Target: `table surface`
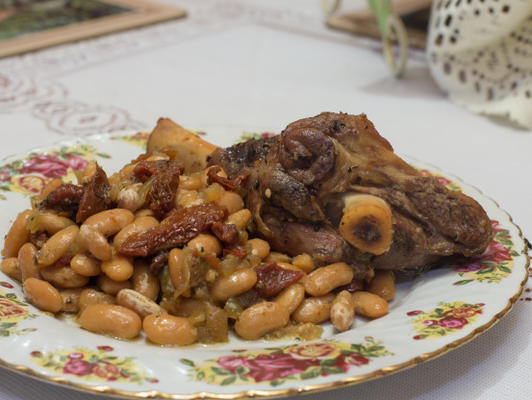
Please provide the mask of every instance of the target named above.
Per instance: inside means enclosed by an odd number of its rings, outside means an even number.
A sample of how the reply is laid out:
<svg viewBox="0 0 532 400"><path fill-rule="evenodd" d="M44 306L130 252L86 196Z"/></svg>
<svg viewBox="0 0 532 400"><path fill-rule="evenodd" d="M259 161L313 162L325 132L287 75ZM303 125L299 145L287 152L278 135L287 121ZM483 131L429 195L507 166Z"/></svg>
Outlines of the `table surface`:
<svg viewBox="0 0 532 400"><path fill-rule="evenodd" d="M398 152L429 162L474 184L511 214L526 236L532 237L532 187L530 183L532 134L469 112L451 103L432 80L422 52L411 52L406 76L400 80L392 78L383 60L380 42L326 29L318 1L181 0L177 3L189 11L187 18L16 57L0 60L0 123L3 139L0 158L75 137L121 129L134 130L153 127L159 116L169 117L187 127L204 128L213 125L257 127L278 130L291 121L323 111L365 112ZM507 316L489 331L468 344L437 359L385 378L351 387L304 397L310 400L319 398L352 399L357 398L396 399L532 399L532 344L530 335L532 302L524 300L532 294L526 292ZM31 399L49 400L72 399L91 400L106 398L38 382L12 372L0 370L0 398L8 400ZM2 79L16 80L22 89L7 101L2 95ZM362 0L344 1L343 9L353 9L363 4Z"/></svg>

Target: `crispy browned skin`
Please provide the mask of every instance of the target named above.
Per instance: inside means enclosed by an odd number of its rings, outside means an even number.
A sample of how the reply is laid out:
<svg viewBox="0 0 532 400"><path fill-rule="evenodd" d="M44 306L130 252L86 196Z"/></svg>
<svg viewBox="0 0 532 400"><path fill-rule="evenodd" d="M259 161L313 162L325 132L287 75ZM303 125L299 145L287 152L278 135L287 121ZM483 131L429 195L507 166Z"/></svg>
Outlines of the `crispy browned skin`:
<svg viewBox="0 0 532 400"><path fill-rule="evenodd" d="M147 146L147 154L152 154L155 152L175 152L174 157L182 162L186 174L199 171L205 168L207 156L217 148L216 146L203 140L167 118L160 118L150 136Z"/></svg>
<svg viewBox="0 0 532 400"><path fill-rule="evenodd" d="M323 113L315 117L307 118L289 124L281 135L271 138L246 142L223 150L217 150L210 156L210 165L222 165L230 178L245 169L251 173L245 194L247 207L254 213L255 232L271 241L273 249L293 255L305 252L310 254L320 263L346 261L354 266L358 275L363 277L371 266L387 269L397 269L420 266L437 261L440 257L458 254L469 256L480 254L489 244L492 235L490 220L480 205L474 200L458 192L451 192L432 177L424 176L396 155L388 141L381 136L364 114L358 115ZM394 218L394 234L392 246L386 253L376 256L361 252L345 242L337 230L342 207L341 198L347 193L368 193L382 198L390 204Z"/></svg>

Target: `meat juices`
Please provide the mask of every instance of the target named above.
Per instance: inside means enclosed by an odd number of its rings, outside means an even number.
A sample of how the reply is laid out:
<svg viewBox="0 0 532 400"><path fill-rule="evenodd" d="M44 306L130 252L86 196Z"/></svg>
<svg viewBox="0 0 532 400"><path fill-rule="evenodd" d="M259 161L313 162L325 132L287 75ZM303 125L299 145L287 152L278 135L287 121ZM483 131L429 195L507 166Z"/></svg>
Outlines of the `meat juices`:
<svg viewBox="0 0 532 400"><path fill-rule="evenodd" d="M372 267L383 269L399 269L422 266L436 261L442 257L455 255L472 256L481 254L490 242L492 234L490 220L480 205L473 199L459 192L448 191L436 178L423 175L396 155L388 141L381 136L364 114L358 115L323 113L315 117L307 118L289 124L281 134L275 137L249 141L224 149L217 150L210 156L209 165L221 165L230 179L246 170L250 172L244 192L246 206L254 213L253 232L268 240L274 250L293 255L308 253L320 264L345 261L354 267L356 277L364 278ZM345 195L364 194L375 196L385 201L391 209L393 222L393 239L387 251L378 255L362 251L348 243L337 230L343 211ZM369 239L379 236L362 229Z"/></svg>

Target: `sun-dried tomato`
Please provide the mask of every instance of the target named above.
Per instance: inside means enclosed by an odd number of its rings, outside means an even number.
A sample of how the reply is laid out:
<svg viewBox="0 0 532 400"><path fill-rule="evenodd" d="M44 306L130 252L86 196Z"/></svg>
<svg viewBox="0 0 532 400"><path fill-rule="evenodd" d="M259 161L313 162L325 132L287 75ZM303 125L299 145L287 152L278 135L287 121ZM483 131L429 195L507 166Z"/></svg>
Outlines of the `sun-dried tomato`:
<svg viewBox="0 0 532 400"><path fill-rule="evenodd" d="M263 263L256 267L257 281L255 288L263 297L272 297L276 295L286 288L300 280L305 274L301 271L291 270L281 267L275 263Z"/></svg>
<svg viewBox="0 0 532 400"><path fill-rule="evenodd" d="M112 201L110 196L111 186L103 169L97 165L96 170L94 174L83 188L84 192L79 204L79 207L76 216L76 222L81 223L91 216L97 213L108 209L111 205Z"/></svg>
<svg viewBox="0 0 532 400"><path fill-rule="evenodd" d="M151 161L145 160L138 163L135 167L133 172L137 179L144 181L152 177L153 179L148 194L147 199L149 207L157 218L162 218L174 207L176 192L179 185L179 177L183 170L182 166L175 161L163 160Z"/></svg>
<svg viewBox="0 0 532 400"><path fill-rule="evenodd" d="M161 222L159 226L149 230L130 237L125 241L119 249L119 253L126 256L139 256L143 257L158 252L158 251L182 246L202 232L209 230L212 225L216 222L224 219L227 213L226 209L221 207L214 203L207 203L177 210L172 210L168 217Z"/></svg>
<svg viewBox="0 0 532 400"><path fill-rule="evenodd" d="M81 186L66 183L68 184L63 184L51 192L41 204L40 209L50 209L65 212L72 213L76 212L83 196L84 190Z"/></svg>
<svg viewBox="0 0 532 400"><path fill-rule="evenodd" d="M221 185L227 190L234 190L238 187L250 176L250 172L248 170L244 170L240 172L231 179L226 178L217 174L221 171L221 167L217 166L214 166L208 169L208 179L209 183L217 182Z"/></svg>
<svg viewBox="0 0 532 400"><path fill-rule="evenodd" d="M240 259L243 259L246 255L247 253L245 249L241 247L236 247L234 248L224 248L223 251L223 255L224 257L230 254L235 256Z"/></svg>
<svg viewBox="0 0 532 400"><path fill-rule="evenodd" d="M148 160L141 160L134 166L133 173L136 178L142 182L146 181L152 176L159 172L159 171L164 170L168 163L168 160L156 160L152 161Z"/></svg>
<svg viewBox="0 0 532 400"><path fill-rule="evenodd" d="M211 226L211 231L218 239L224 243L231 245L235 245L239 240L239 234L238 230L234 224L225 224L221 222L217 222Z"/></svg>

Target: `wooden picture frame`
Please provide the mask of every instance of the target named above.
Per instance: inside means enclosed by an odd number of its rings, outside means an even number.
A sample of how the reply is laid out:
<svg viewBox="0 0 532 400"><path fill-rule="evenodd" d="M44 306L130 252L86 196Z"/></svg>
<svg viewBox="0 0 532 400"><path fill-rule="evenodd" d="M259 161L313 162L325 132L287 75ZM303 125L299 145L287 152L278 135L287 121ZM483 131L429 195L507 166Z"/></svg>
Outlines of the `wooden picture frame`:
<svg viewBox="0 0 532 400"><path fill-rule="evenodd" d="M39 26L54 24L53 20L42 16L43 12L54 12L58 14L68 11L65 5L70 6L74 4L74 0L42 0L38 2L28 1L26 8L18 6L9 8L0 2L0 58L92 37L172 19L184 17L187 13L183 9L146 0L75 0L76 6L91 5L101 7L101 13L106 15L93 17L89 14L82 16L86 20L78 21L73 20L62 26L43 27L40 31ZM16 17L25 19L27 30L21 29L17 32L18 26L13 22ZM33 18L33 9L28 7L45 7L48 2L48 9L42 8L36 10ZM20 4L12 0L4 0L4 4ZM8 31L6 21L10 22L12 30ZM34 27L28 26L35 21ZM23 17L19 16L21 12L25 13ZM42 19L36 21L37 16Z"/></svg>

